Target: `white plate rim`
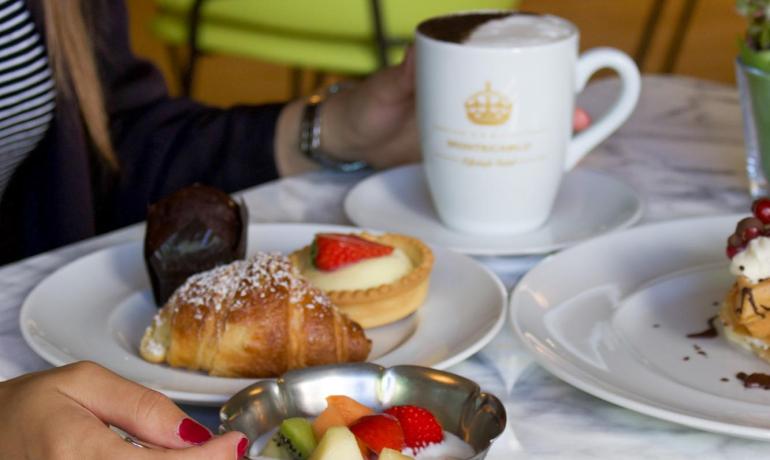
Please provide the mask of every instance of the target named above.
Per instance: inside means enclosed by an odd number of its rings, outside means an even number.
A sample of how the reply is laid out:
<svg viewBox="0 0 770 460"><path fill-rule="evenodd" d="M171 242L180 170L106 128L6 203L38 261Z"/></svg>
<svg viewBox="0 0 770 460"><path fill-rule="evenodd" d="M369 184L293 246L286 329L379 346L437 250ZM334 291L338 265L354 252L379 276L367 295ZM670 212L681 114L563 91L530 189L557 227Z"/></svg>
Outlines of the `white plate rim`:
<svg viewBox="0 0 770 460"><path fill-rule="evenodd" d="M645 199L635 188L612 175L602 171L586 168L579 168L566 173L573 173L599 176L611 183L619 189L624 189L635 202L635 211L626 220L595 234L582 239L566 240L548 245L534 246L516 249L510 248L473 247L467 247L444 245L447 249L464 254L482 256L518 256L546 254L576 245L593 238L632 227L643 217L645 206ZM357 219L352 203L357 193L371 181L378 180L383 174L395 174L400 170L423 166L420 164L410 164L378 172L365 178L352 187L347 193L344 199L343 208L346 216L353 224L365 227L369 225L361 219Z"/></svg>
<svg viewBox="0 0 770 460"><path fill-rule="evenodd" d="M46 281L91 257L98 257L107 252L141 244L141 240L133 240L112 245L84 254L53 271L40 281L26 296L20 308L18 324L23 338L27 344L36 354L55 367L65 365L81 360L60 350L56 353L48 350L45 345L37 342L46 340L33 334L26 325L32 302L30 300L39 295L39 291L46 289ZM464 258L487 276L489 281L495 285L499 297L497 317L492 327L475 341L462 350L443 360L430 365L430 367L441 370L448 368L470 357L490 342L502 328L506 320L508 307L508 292L500 279L492 270L468 256L436 245L428 244L435 251L446 251L457 257ZM155 388L170 398L180 403L207 405L220 405L228 399L219 393L207 393L180 391L167 388ZM329 224L299 223L252 223L249 227L272 228L290 227L295 228L309 228L322 232L326 231L355 232L368 231L376 234L382 232L357 227ZM49 347L56 348L56 344L48 342ZM246 379L252 382L262 379ZM377 362L378 358L371 362Z"/></svg>
<svg viewBox="0 0 770 460"><path fill-rule="evenodd" d="M537 364L561 380L589 394L619 406L660 419L710 432L758 440L770 440L770 429L725 422L681 413L676 410L663 408L642 402L625 395L629 393L627 390L607 382L576 366L568 359L560 355L549 357L535 348L517 322L519 287L526 285L528 273L519 282L509 297L509 322L514 332L526 348ZM580 251L584 246L601 244L603 237L618 237L636 232L641 233L656 227L673 226L688 223L699 226L724 221L736 222L747 215L746 213L710 216L686 217L644 225L590 240L543 259L533 270L542 264L551 263L563 254L569 255L572 251Z"/></svg>

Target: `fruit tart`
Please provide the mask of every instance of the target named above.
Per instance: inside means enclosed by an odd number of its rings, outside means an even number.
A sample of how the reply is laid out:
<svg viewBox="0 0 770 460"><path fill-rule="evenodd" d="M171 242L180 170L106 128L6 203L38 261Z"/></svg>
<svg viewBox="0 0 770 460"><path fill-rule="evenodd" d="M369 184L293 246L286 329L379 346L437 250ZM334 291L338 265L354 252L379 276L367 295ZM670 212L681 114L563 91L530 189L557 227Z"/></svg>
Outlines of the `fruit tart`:
<svg viewBox="0 0 770 460"><path fill-rule="evenodd" d="M311 244L289 255L296 269L312 284L325 292L336 306L364 328L371 328L397 321L411 314L422 305L427 295L434 258L429 247L417 239L403 235L390 233L375 235L367 233L353 234L322 233L317 235Z"/></svg>
<svg viewBox="0 0 770 460"><path fill-rule="evenodd" d="M766 361L770 361L770 198L760 198L754 202L752 209L754 216L745 218L739 221L734 232L728 239L726 253L731 260L730 271L736 278L721 307L719 317L723 332L727 339L754 353Z"/></svg>

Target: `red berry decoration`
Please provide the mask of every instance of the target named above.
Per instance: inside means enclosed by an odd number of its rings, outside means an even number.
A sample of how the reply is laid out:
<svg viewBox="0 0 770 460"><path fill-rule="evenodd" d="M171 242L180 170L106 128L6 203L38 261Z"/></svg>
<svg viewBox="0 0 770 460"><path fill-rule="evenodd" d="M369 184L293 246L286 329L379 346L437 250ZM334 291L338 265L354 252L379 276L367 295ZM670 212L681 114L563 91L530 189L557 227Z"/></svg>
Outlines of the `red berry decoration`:
<svg viewBox="0 0 770 460"><path fill-rule="evenodd" d="M739 247L728 245L726 248L726 254L729 259L733 259L734 256L746 248L739 246Z"/></svg>
<svg viewBox="0 0 770 460"><path fill-rule="evenodd" d="M762 221L755 217L747 217L742 219L737 223L736 227L736 231L734 233L741 240L736 243L731 243L736 246L740 245L744 242L746 242L749 240L743 238L744 233L748 232L747 235L751 235L756 233L757 236L765 226Z"/></svg>
<svg viewBox="0 0 770 460"><path fill-rule="evenodd" d="M311 249L311 256L316 267L320 270L331 271L362 260L387 255L393 252L393 248L388 246L353 235L327 233L329 234L317 234Z"/></svg>
<svg viewBox="0 0 770 460"><path fill-rule="evenodd" d="M391 407L384 412L398 418L404 433L404 439L407 447L414 449L421 449L431 444L443 442L444 437L442 427L431 412L421 407L409 405Z"/></svg>
<svg viewBox="0 0 770 460"><path fill-rule="evenodd" d="M377 414L361 417L349 427L350 431L371 450L378 454L385 448L389 448L398 451L402 451L404 444L404 434L398 420L394 416L383 414Z"/></svg>
<svg viewBox="0 0 770 460"><path fill-rule="evenodd" d="M770 198L759 198L753 202L752 206L752 210L753 214L765 224L770 224Z"/></svg>
<svg viewBox="0 0 770 460"><path fill-rule="evenodd" d="M731 234L727 241L727 246L739 247L743 245L743 239L738 234L734 233L732 234Z"/></svg>
<svg viewBox="0 0 770 460"><path fill-rule="evenodd" d="M747 243L756 237L760 236L761 232L760 228L754 227L748 227L742 230L741 236L742 240Z"/></svg>

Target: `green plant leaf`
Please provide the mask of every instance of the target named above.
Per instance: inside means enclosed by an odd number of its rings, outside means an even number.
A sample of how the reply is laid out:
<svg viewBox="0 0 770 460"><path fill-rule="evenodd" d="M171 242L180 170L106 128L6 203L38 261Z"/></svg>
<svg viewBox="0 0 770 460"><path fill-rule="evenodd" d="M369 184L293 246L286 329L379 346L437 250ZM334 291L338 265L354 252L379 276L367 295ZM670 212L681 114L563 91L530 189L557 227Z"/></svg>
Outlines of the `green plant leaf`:
<svg viewBox="0 0 770 460"><path fill-rule="evenodd" d="M748 19L748 23L746 31L746 42L748 46L758 51L770 49L770 0L736 0L735 7L737 12Z"/></svg>
<svg viewBox="0 0 770 460"><path fill-rule="evenodd" d="M742 62L746 65L770 73L770 50L757 51L748 46L744 42L741 47L739 55Z"/></svg>
<svg viewBox="0 0 770 460"><path fill-rule="evenodd" d="M770 24L765 23L762 27L759 36L759 46L761 50L767 50L770 46Z"/></svg>

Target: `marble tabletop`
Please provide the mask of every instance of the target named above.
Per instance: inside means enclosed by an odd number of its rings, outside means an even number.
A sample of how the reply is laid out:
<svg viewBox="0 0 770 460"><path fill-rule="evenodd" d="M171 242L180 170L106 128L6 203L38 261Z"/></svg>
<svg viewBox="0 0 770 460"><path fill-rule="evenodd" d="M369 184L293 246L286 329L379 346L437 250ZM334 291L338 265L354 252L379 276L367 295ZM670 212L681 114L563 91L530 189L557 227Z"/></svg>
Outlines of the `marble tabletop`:
<svg viewBox="0 0 770 460"><path fill-rule="evenodd" d="M645 208L641 224L685 217L747 211L750 201L745 173L740 107L735 88L698 80L669 76L644 76L640 102L631 120L577 166L611 174L632 186L643 199ZM639 414L588 395L555 378L534 363L506 324L499 335L482 351L448 370L471 378L504 401L509 421L505 434L495 444L488 457L493 460L529 458L681 458L697 455L702 458L741 458L770 452L770 444L702 432ZM134 226L2 267L0 267L0 380L48 367L23 341L18 326L18 310L28 292L42 279L62 265L92 251L142 236L141 226ZM365 174L341 175L323 171L271 182L242 192L254 222L348 223L342 208L343 196ZM509 289L540 257L483 257L477 258L497 273ZM609 79L592 84L579 98L579 104L593 114L600 113L617 90L617 81ZM196 415L212 423L214 412L188 407Z"/></svg>

